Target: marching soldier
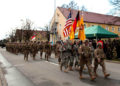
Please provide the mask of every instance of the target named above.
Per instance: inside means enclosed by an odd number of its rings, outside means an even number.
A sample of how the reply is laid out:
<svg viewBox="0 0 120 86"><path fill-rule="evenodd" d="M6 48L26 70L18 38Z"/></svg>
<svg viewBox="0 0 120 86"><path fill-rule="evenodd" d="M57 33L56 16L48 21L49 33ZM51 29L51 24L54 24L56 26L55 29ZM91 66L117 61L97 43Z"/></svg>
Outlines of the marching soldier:
<svg viewBox="0 0 120 86"><path fill-rule="evenodd" d="M23 47L24 49L24 60L27 61L28 61L29 49L30 51L29 46L29 44L28 43L24 43Z"/></svg>
<svg viewBox="0 0 120 86"><path fill-rule="evenodd" d="M78 68L78 63L79 59L78 55L79 57L78 53L78 50L79 46L77 42L76 44L76 40L73 45L73 54L75 62L75 67Z"/></svg>
<svg viewBox="0 0 120 86"><path fill-rule="evenodd" d="M40 53L40 57L42 60L42 56L44 47L44 43L41 41L41 42L39 45Z"/></svg>
<svg viewBox="0 0 120 86"><path fill-rule="evenodd" d="M35 59L35 57L38 51L38 47L36 42L34 42L31 47L33 58L34 61Z"/></svg>
<svg viewBox="0 0 120 86"><path fill-rule="evenodd" d="M68 56L65 54L67 54L67 50L65 46L66 46L66 42L65 41L63 45L61 44L60 48L59 46L60 50L60 56L61 60L60 65L60 69L62 72L62 67L66 68L65 69L64 72L68 72Z"/></svg>
<svg viewBox="0 0 120 86"><path fill-rule="evenodd" d="M97 75L96 70L97 70L99 63L102 68L104 76L106 79L109 75L110 77L110 74L107 74L106 71L104 60L105 58L105 54L102 48L102 45L103 44L99 43L98 42L97 49L95 49L94 53L95 57L94 62L94 72L96 77Z"/></svg>
<svg viewBox="0 0 120 86"><path fill-rule="evenodd" d="M60 54L60 49L61 43L57 43L56 45L55 52L55 57L58 58L58 59L59 65L61 61Z"/></svg>
<svg viewBox="0 0 120 86"><path fill-rule="evenodd" d="M51 47L50 42L47 41L45 47L45 58L48 62L48 58L50 57L51 53Z"/></svg>
<svg viewBox="0 0 120 86"><path fill-rule="evenodd" d="M95 76L93 76L91 63L90 62L90 55L91 57L90 48L88 44L90 42L87 40L85 40L83 45L81 45L78 49L78 51L80 55L79 59L80 57L80 69L79 73L80 75L80 79L84 78L83 77L82 74L84 67L84 65L86 65L88 69L88 70L91 80L94 80L95 78Z"/></svg>

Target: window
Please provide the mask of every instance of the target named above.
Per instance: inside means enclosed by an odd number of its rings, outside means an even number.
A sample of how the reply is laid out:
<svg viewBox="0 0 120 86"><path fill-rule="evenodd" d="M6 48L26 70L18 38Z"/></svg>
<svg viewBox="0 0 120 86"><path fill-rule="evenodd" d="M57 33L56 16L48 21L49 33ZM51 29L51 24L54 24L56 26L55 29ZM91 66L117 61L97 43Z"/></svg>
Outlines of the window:
<svg viewBox="0 0 120 86"><path fill-rule="evenodd" d="M87 28L86 24L84 24L84 28Z"/></svg>
<svg viewBox="0 0 120 86"><path fill-rule="evenodd" d="M120 32L120 26L118 29L118 32Z"/></svg>
<svg viewBox="0 0 120 86"><path fill-rule="evenodd" d="M109 27L107 25L106 30L109 30Z"/></svg>
<svg viewBox="0 0 120 86"><path fill-rule="evenodd" d="M114 27L112 27L112 31L114 31Z"/></svg>

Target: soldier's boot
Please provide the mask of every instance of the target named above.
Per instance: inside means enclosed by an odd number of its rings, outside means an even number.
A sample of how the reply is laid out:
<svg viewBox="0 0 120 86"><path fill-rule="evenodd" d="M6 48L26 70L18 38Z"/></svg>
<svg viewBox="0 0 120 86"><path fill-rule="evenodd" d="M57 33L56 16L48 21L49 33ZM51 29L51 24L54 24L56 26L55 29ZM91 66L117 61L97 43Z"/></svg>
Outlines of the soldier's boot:
<svg viewBox="0 0 120 86"><path fill-rule="evenodd" d="M62 71L62 63L60 66L60 70Z"/></svg>
<svg viewBox="0 0 120 86"><path fill-rule="evenodd" d="M60 65L61 62L61 58L59 56L58 61Z"/></svg>
<svg viewBox="0 0 120 86"><path fill-rule="evenodd" d="M35 56L33 56L33 60L35 60Z"/></svg>
<svg viewBox="0 0 120 86"><path fill-rule="evenodd" d="M67 68L63 71L66 73L68 73L69 69L70 68Z"/></svg>
<svg viewBox="0 0 120 86"><path fill-rule="evenodd" d="M47 59L48 62L48 56L46 57Z"/></svg>
<svg viewBox="0 0 120 86"><path fill-rule="evenodd" d="M42 59L42 53L40 51L40 59Z"/></svg>
<svg viewBox="0 0 120 86"><path fill-rule="evenodd" d="M46 54L45 52L45 54L45 61L47 57Z"/></svg>
<svg viewBox="0 0 120 86"><path fill-rule="evenodd" d="M106 71L105 64L101 64L104 75L105 79L106 78L109 76L111 75L109 74L107 74Z"/></svg>
<svg viewBox="0 0 120 86"><path fill-rule="evenodd" d="M97 77L93 76L92 71L92 67L93 66L89 65L89 63L85 64L87 65L89 74L92 81L96 79L96 78Z"/></svg>
<svg viewBox="0 0 120 86"><path fill-rule="evenodd" d="M91 76L91 80L93 81L97 78L95 76Z"/></svg>
<svg viewBox="0 0 120 86"><path fill-rule="evenodd" d="M94 73L95 77L98 77L97 72L96 73L98 66L98 64L95 64L94 69Z"/></svg>
<svg viewBox="0 0 120 86"><path fill-rule="evenodd" d="M24 59L25 61L25 57L24 55Z"/></svg>
<svg viewBox="0 0 120 86"><path fill-rule="evenodd" d="M73 71L72 66L69 66L69 71Z"/></svg>
<svg viewBox="0 0 120 86"><path fill-rule="evenodd" d="M80 72L79 70L80 78L81 79L85 78L82 76L82 72L84 67L84 65L80 67Z"/></svg>
<svg viewBox="0 0 120 86"><path fill-rule="evenodd" d="M28 61L28 55L26 58L26 61Z"/></svg>

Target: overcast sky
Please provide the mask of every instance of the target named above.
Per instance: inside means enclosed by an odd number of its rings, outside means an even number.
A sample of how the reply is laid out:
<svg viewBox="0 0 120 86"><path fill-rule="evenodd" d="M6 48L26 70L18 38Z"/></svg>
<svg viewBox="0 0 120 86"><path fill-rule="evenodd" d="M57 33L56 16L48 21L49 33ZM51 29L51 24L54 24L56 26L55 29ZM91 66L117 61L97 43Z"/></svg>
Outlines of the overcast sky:
<svg viewBox="0 0 120 86"><path fill-rule="evenodd" d="M54 13L54 0L0 0L0 40L6 37L7 37L7 36L12 30L13 29L16 27L20 27L21 26L23 22L22 23L21 19L25 19L27 18L33 21L34 22L34 26L39 27L44 27L44 25L48 24L50 21ZM109 2L109 0L73 0L80 6L84 5L88 10L88 11L93 12L105 14L109 12L112 7ZM67 4L72 0L56 0L56 7L59 6L61 6L63 4Z"/></svg>

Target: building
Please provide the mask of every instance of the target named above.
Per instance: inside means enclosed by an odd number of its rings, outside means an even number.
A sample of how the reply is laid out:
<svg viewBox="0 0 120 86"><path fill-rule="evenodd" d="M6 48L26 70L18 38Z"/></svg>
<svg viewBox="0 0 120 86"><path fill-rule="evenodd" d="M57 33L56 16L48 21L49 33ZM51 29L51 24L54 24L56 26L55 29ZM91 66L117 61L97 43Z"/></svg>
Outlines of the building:
<svg viewBox="0 0 120 86"><path fill-rule="evenodd" d="M48 34L49 30L48 32L46 31L32 30L27 30L17 29L15 35L15 36L17 40L17 41L21 42L22 40L24 43L25 39L26 38L24 37L29 35L30 40L29 38L30 41L48 41ZM33 40L32 39L33 36L35 36L35 39Z"/></svg>
<svg viewBox="0 0 120 86"><path fill-rule="evenodd" d="M87 12L83 11L84 22L84 26L85 28L96 25L100 25L101 26L107 30L115 33L119 35L120 37L120 17L108 15L100 14L91 12ZM63 31L65 23L69 14L69 10L65 8L58 7L56 10L54 15L51 21L50 26L51 35L50 36L50 41L53 41L54 42L60 39L65 40L64 36L63 35ZM78 10L71 10L72 14L72 20L74 21L75 18L77 14ZM81 10L80 13L81 15Z"/></svg>

